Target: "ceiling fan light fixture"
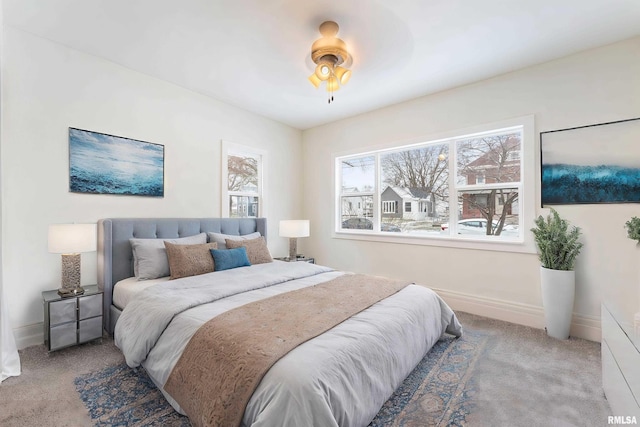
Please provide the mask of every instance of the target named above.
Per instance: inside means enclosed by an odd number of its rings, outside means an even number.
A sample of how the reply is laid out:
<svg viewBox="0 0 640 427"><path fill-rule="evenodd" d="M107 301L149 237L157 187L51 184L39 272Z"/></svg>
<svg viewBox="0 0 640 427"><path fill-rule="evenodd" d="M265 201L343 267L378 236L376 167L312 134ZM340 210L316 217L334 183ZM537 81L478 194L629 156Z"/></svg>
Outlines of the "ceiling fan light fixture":
<svg viewBox="0 0 640 427"><path fill-rule="evenodd" d="M340 89L340 86L336 77L332 76L327 80L326 84L327 92L334 92Z"/></svg>
<svg viewBox="0 0 640 427"><path fill-rule="evenodd" d="M332 67L331 67L325 63L320 63L316 66L315 73L313 73L317 76L319 80L324 81L325 81L331 76L332 72Z"/></svg>
<svg viewBox="0 0 640 427"><path fill-rule="evenodd" d="M333 102L333 92L339 90L341 84L347 83L351 76L351 71L339 65L348 61L350 56L347 50L346 42L336 37L339 30L338 24L332 21L326 21L321 24L319 28L322 38L318 39L312 44L311 53L311 57L316 66L314 73L308 80L317 88L321 85L321 82L326 82L326 88L329 93L328 103Z"/></svg>
<svg viewBox="0 0 640 427"><path fill-rule="evenodd" d="M322 82L323 81L319 78L318 77L315 72L309 76L308 79L311 83L316 89L319 88L319 87Z"/></svg>
<svg viewBox="0 0 640 427"><path fill-rule="evenodd" d="M349 80L351 76L351 70L349 70L343 67L339 66L335 67L334 73L337 78L342 85L346 84Z"/></svg>

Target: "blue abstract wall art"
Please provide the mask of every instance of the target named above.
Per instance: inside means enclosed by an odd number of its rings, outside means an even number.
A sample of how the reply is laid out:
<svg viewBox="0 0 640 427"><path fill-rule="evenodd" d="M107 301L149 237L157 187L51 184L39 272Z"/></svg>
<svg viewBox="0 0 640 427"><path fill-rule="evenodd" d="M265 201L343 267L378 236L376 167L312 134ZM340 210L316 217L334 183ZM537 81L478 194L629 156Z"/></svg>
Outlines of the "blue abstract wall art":
<svg viewBox="0 0 640 427"><path fill-rule="evenodd" d="M71 192L82 193L128 195L158 197L164 197L164 145L157 144L116 136L73 128L69 128L69 152L70 172L69 187Z"/></svg>
<svg viewBox="0 0 640 427"><path fill-rule="evenodd" d="M540 133L541 150L541 189L542 205L616 203L640 203L640 158L638 154L640 145L640 118L632 119Z"/></svg>

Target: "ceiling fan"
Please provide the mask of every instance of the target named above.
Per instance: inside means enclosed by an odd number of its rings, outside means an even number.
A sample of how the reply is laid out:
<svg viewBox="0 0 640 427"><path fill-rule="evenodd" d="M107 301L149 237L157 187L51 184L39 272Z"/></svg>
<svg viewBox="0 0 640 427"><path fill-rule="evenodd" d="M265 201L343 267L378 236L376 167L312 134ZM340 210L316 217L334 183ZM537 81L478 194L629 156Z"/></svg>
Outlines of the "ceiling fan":
<svg viewBox="0 0 640 427"><path fill-rule="evenodd" d="M317 89L325 81L328 94L328 103L333 102L333 93L341 88L340 86L346 84L351 76L351 70L341 66L350 59L350 56L345 42L336 36L339 30L338 24L332 21L325 21L320 25L319 30L322 36L313 43L311 49L311 57L316 66L314 73L308 79Z"/></svg>

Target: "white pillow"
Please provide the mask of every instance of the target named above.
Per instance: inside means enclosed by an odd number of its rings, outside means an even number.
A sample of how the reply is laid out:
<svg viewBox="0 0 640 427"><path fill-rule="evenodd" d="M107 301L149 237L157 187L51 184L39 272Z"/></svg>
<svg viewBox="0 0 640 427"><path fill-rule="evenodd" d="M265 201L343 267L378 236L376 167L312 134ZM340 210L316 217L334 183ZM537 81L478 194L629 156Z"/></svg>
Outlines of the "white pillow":
<svg viewBox="0 0 640 427"><path fill-rule="evenodd" d="M134 275L140 280L154 279L170 275L169 265L164 244L165 241L176 244L183 244L187 245L196 244L202 244L206 243L207 237L205 233L201 233L196 235L182 238L168 239L149 239L135 238L129 239L132 249L134 261Z"/></svg>
<svg viewBox="0 0 640 427"><path fill-rule="evenodd" d="M208 232L206 233L210 243L216 242L218 245L218 249L227 249L226 243L226 239L239 241L242 240L246 240L253 239L257 238L261 236L260 232L256 232L241 236L237 235L231 235L212 232Z"/></svg>

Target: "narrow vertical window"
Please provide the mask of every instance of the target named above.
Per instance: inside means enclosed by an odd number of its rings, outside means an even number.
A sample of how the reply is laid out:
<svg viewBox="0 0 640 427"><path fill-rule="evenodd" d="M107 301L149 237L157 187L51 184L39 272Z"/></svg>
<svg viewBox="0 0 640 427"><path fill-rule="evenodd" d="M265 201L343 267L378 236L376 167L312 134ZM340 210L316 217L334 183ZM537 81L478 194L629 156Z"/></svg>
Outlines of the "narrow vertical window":
<svg viewBox="0 0 640 427"><path fill-rule="evenodd" d="M519 197L521 193L521 130L515 130L455 141L458 167L457 180L458 205L461 206L458 227L458 234L464 234L469 231L466 223L472 220L481 220L482 230L475 230L472 234L482 234L488 236L518 236L518 229L520 221Z"/></svg>
<svg viewBox="0 0 640 427"><path fill-rule="evenodd" d="M265 155L263 151L230 143L223 142L222 168L223 172L222 205L222 216L229 217L260 217L264 209L263 204L263 179L264 159Z"/></svg>
<svg viewBox="0 0 640 427"><path fill-rule="evenodd" d="M373 195L375 184L375 165L376 161L374 156L359 156L361 157L346 158L341 160L338 165L340 173L340 227L343 229L360 229L373 230L373 225L372 218L374 214L373 209Z"/></svg>

